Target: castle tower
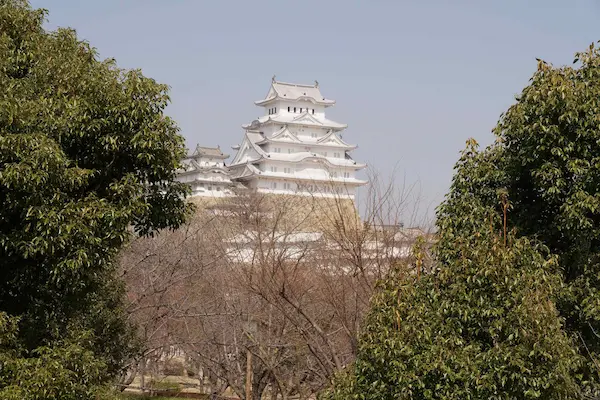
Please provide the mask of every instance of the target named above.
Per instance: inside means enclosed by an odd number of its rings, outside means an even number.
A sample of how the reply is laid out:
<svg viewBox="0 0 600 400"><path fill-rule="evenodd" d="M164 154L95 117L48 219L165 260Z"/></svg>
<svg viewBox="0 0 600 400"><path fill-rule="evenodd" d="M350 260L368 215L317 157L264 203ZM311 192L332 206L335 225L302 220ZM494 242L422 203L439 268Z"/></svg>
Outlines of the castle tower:
<svg viewBox="0 0 600 400"><path fill-rule="evenodd" d="M329 197L340 196L353 199L357 187L367 182L356 178L355 173L366 166L353 160L349 153L358 146L349 144L342 140L341 132L348 126L328 119L325 114L326 108L334 105L335 101L323 97L317 81L314 85L305 85L280 82L273 79L265 100L255 101L256 105L264 108L264 115L248 124L242 126L245 131L242 143L232 148L238 152L230 165L231 179L260 192L278 194L296 194Z"/></svg>
<svg viewBox="0 0 600 400"><path fill-rule="evenodd" d="M230 155L223 154L220 148L203 147L198 145L195 150L182 161L183 169L179 171L177 179L182 182L187 183L191 186L192 192L192 196L217 197L221 197L231 195L234 184L230 179L228 169L225 165L225 161Z"/></svg>

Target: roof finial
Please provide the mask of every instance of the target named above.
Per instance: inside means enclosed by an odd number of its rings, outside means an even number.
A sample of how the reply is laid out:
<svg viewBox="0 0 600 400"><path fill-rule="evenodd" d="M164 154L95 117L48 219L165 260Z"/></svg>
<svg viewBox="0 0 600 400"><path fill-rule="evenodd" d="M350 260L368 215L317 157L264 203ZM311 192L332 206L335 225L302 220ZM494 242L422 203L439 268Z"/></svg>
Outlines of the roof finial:
<svg viewBox="0 0 600 400"><path fill-rule="evenodd" d="M314 83L315 83L315 87L318 88L319 86L319 84L317 80L315 80Z"/></svg>
<svg viewBox="0 0 600 400"><path fill-rule="evenodd" d="M276 75L273 75L272 78L272 83L275 83L276 81Z"/></svg>

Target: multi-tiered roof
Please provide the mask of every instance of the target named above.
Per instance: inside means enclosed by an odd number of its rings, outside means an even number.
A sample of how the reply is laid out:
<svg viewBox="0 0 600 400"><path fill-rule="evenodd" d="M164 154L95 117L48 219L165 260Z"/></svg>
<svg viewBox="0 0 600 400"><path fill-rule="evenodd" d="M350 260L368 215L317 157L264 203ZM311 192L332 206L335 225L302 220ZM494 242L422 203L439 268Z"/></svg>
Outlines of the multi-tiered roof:
<svg viewBox="0 0 600 400"><path fill-rule="evenodd" d="M229 170L225 164L225 160L230 156L221 151L220 147L215 147L217 148L197 146L195 150L182 161L183 168L178 172L178 180L190 184L192 191L192 195L196 196L219 197L231 194L231 189L234 184L231 180L229 174Z"/></svg>
<svg viewBox="0 0 600 400"><path fill-rule="evenodd" d="M283 194L313 194L326 196L341 195L353 197L355 188L367 182L355 178L355 172L366 166L353 160L349 153L357 147L342 140L340 133L348 126L325 118L325 108L335 105L335 101L322 97L317 81L314 85L304 85L278 82L274 78L266 98L255 102L259 106L264 108L266 114L243 126L245 132L242 143L234 148L237 153L230 166L233 179L259 191Z"/></svg>

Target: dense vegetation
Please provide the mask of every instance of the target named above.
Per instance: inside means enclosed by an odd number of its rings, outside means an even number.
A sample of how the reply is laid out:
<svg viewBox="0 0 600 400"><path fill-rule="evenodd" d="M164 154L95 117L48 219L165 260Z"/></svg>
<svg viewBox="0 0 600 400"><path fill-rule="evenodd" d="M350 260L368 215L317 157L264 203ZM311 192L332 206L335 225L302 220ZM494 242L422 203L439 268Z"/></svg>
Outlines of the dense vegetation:
<svg viewBox="0 0 600 400"><path fill-rule="evenodd" d="M519 399L532 398L555 399L594 398L599 397L600 312L600 53L593 45L584 53L576 54L578 66L557 68L541 61L530 83L500 120L495 130L496 142L481 152L471 140L458 163L450 192L438 210L439 241L435 251L438 272L420 279L396 273L391 274L380 295L376 296L361 339L357 361L325 397L340 399Z"/></svg>
<svg viewBox="0 0 600 400"><path fill-rule="evenodd" d="M133 229L141 234L149 234L158 229L178 226L183 222L186 208L183 198L187 188L174 181L175 170L183 153L183 141L174 122L162 114L168 100L167 87L143 76L140 71L124 71L117 68L112 60L100 61L91 45L77 39L75 32L66 28L49 33L42 28L46 12L32 9L25 0L0 0L0 183L0 398L13 399L55 398L68 399L89 399L106 382L120 372L123 364L135 351L135 342L122 307L123 287L115 276L114 257Z"/></svg>

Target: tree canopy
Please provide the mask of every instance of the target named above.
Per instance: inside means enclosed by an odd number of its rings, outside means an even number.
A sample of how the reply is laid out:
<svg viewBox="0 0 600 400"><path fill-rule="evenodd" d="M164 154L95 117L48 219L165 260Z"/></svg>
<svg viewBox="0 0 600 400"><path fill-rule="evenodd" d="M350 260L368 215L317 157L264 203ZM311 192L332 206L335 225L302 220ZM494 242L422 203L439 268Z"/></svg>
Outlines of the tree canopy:
<svg viewBox="0 0 600 400"><path fill-rule="evenodd" d="M148 234L167 227L176 228L185 221L187 186L175 181L175 171L184 152L184 141L176 125L163 111L169 102L168 87L146 77L138 70L126 71L118 68L114 60L100 61L95 49L79 39L72 29L44 30L45 10L33 10L26 0L0 0L0 175L0 312L0 326L12 325L13 341L1 343L0 351L24 360L43 359L57 346L64 350L78 345L82 361L93 358L103 365L104 378L116 373L131 350L132 336L122 311L122 287L115 275L113 258L131 233ZM21 379L0 366L0 398L3 390Z"/></svg>
<svg viewBox="0 0 600 400"><path fill-rule="evenodd" d="M361 349L356 362L327 395L333 398L511 399L530 398L592 398L600 396L600 100L600 52L592 44L586 52L578 53L573 66L555 67L540 60L530 83L502 117L494 131L496 142L480 152L472 139L458 162L450 191L437 212L439 241L435 249L437 272L418 280L393 274L375 299L361 339Z"/></svg>

